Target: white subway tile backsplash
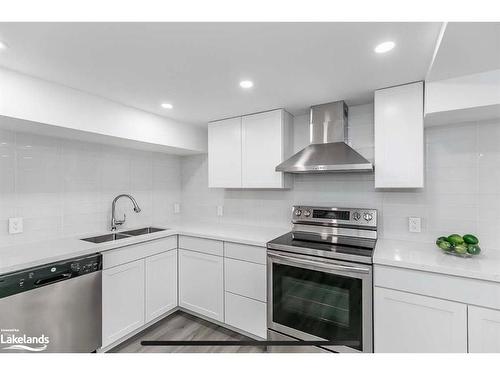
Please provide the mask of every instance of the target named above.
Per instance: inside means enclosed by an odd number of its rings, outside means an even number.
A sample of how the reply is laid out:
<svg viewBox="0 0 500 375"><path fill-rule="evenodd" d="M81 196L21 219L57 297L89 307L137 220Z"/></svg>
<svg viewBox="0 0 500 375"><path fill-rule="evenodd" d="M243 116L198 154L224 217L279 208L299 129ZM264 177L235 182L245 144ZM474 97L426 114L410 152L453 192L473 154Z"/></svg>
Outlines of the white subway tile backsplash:
<svg viewBox="0 0 500 375"><path fill-rule="evenodd" d="M179 219L179 215L173 215L172 202L180 202L181 175L180 170L180 157L176 156L107 146L99 144L0 130L0 220L5 225L0 225L0 246L34 241L59 236L105 231L109 229L112 199L117 195L123 193L131 193L137 200L142 209L140 214L133 213L131 202L121 199L117 209L119 215L127 214L127 227L147 225L166 225ZM8 217L24 217L24 233L17 235L8 235L7 230L7 221Z"/></svg>
<svg viewBox="0 0 500 375"><path fill-rule="evenodd" d="M195 155L182 157L0 130L0 222L0 246L58 236L108 230L112 198L121 193L132 193L142 208L141 214L134 214L131 203L124 199L118 203L117 215L127 213L127 227L152 224L168 225L182 219L198 221L282 227L290 226L291 205L302 204L375 208L379 210L379 232L381 237L432 243L438 235L453 233L477 233L483 247L500 249L497 238L500 227L500 121L491 121L429 128L425 129L426 153L425 189L399 189L380 191L374 188L374 175L362 173L335 173L294 175L293 188L289 190L208 189L207 155ZM368 159L373 160L373 104L350 107L349 138L354 148ZM19 235L7 235L7 218L25 217L25 232ZM294 133L296 137L308 137L308 115L296 117ZM409 233L408 216L422 217L422 233ZM294 144L297 149L308 144L308 139L296 138ZM174 214L173 203L181 203L181 214ZM224 206L224 216L217 216L217 206Z"/></svg>

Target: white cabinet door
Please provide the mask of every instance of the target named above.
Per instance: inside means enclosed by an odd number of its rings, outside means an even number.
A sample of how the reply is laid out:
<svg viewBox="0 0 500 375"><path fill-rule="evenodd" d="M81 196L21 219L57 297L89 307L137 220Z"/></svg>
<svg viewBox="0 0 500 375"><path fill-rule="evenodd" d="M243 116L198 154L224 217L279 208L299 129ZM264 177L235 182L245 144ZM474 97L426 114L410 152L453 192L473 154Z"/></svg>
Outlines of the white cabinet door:
<svg viewBox="0 0 500 375"><path fill-rule="evenodd" d="M144 309L144 260L142 259L102 271L102 346L105 347L145 324Z"/></svg>
<svg viewBox="0 0 500 375"><path fill-rule="evenodd" d="M146 323L154 319L177 306L177 250L171 250L166 252L149 257L145 259L145 305Z"/></svg>
<svg viewBox="0 0 500 375"><path fill-rule="evenodd" d="M474 353L500 353L500 310L495 310L473 306L469 306L468 311L469 348L469 352Z"/></svg>
<svg viewBox="0 0 500 375"><path fill-rule="evenodd" d="M225 313L225 323L241 330L263 338L267 338L266 307L266 303L258 301L241 296L226 292Z"/></svg>
<svg viewBox="0 0 500 375"><path fill-rule="evenodd" d="M229 119L213 122L208 124L208 181L209 187L241 188L241 117Z"/></svg>
<svg viewBox="0 0 500 375"><path fill-rule="evenodd" d="M419 188L424 186L424 161L423 99L423 81L410 84L388 88L375 91L375 188Z"/></svg>
<svg viewBox="0 0 500 375"><path fill-rule="evenodd" d="M275 172L275 167L283 161L284 149L284 110L275 110L251 115L243 116L241 125L242 131L242 186L250 188L283 188L283 172Z"/></svg>
<svg viewBox="0 0 500 375"><path fill-rule="evenodd" d="M419 295L382 288L374 287L374 336L375 352L425 352L429 353L438 352L467 352L467 305Z"/></svg>
<svg viewBox="0 0 500 375"><path fill-rule="evenodd" d="M187 250L179 249L179 304L180 306L211 318L223 322L224 318L223 314L224 308L223 262L222 257Z"/></svg>

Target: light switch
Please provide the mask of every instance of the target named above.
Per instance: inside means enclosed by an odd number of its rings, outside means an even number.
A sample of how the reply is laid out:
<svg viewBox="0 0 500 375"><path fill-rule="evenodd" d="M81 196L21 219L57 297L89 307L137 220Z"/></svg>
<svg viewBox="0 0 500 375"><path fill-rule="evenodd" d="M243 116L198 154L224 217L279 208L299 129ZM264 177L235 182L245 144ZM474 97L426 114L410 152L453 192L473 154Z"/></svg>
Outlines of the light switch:
<svg viewBox="0 0 500 375"><path fill-rule="evenodd" d="M409 217L408 220L408 226L409 232L420 233L421 231L421 218L419 217Z"/></svg>
<svg viewBox="0 0 500 375"><path fill-rule="evenodd" d="M223 206L217 206L217 216L223 216Z"/></svg>
<svg viewBox="0 0 500 375"><path fill-rule="evenodd" d="M23 231L23 218L21 217L17 217L19 218L9 218L9 234L15 234L22 233Z"/></svg>
<svg viewBox="0 0 500 375"><path fill-rule="evenodd" d="M174 214L179 214L180 212L180 204L178 203L174 203Z"/></svg>

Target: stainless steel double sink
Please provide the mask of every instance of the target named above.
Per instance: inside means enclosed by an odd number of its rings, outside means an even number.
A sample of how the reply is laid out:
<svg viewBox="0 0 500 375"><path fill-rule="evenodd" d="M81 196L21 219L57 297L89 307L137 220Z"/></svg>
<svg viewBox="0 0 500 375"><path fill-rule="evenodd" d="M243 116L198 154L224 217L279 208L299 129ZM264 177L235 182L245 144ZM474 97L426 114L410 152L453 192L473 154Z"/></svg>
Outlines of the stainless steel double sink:
<svg viewBox="0 0 500 375"><path fill-rule="evenodd" d="M111 233L103 235L97 236L81 239L81 240L94 243L101 243L113 241L132 237L159 232L165 230L169 228L147 227L143 228L115 233Z"/></svg>

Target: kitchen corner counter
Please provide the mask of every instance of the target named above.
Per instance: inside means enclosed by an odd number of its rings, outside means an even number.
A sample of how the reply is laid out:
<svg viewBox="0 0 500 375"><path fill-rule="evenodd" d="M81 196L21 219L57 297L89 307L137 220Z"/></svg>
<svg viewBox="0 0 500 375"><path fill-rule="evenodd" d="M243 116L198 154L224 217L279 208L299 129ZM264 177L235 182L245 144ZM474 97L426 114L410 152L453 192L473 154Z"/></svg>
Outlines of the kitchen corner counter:
<svg viewBox="0 0 500 375"><path fill-rule="evenodd" d="M288 228L278 227L262 227L246 225L224 224L194 223L184 223L177 226L177 234L182 235L206 238L230 242L240 243L250 245L264 247L266 246L267 242L288 232L292 229Z"/></svg>
<svg viewBox="0 0 500 375"><path fill-rule="evenodd" d="M123 247L176 235L182 235L199 237L264 247L267 242L289 231L289 228L275 228L240 225L228 225L191 222L172 225L157 225L161 228L169 228L163 231L98 244L81 240L95 235L102 235L111 232L89 233L62 238L58 238L30 243L0 247L0 275L63 260L95 253L101 253ZM136 228L124 228L118 232L134 229Z"/></svg>
<svg viewBox="0 0 500 375"><path fill-rule="evenodd" d="M462 258L445 254L432 243L423 243L397 240L379 239L377 242L373 258L373 263L377 265L383 265L418 270L437 273L489 281L500 282L500 251L484 249L479 255L471 258Z"/></svg>

